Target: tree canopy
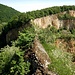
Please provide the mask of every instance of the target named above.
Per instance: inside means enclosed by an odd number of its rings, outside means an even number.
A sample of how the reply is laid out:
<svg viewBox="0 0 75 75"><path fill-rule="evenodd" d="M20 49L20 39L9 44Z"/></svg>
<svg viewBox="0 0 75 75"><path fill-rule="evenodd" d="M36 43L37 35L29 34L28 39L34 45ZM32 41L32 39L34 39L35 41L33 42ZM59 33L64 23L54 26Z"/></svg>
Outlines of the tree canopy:
<svg viewBox="0 0 75 75"><path fill-rule="evenodd" d="M2 4L0 4L0 22L8 22L12 17L17 16L18 16L18 15L20 12L12 8Z"/></svg>

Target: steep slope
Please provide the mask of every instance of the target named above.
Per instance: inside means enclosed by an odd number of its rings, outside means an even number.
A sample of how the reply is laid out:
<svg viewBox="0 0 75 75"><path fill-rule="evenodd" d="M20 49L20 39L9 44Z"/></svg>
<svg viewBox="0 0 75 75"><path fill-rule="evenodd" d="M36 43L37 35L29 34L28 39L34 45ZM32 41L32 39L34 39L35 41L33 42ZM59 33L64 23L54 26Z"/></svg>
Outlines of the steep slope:
<svg viewBox="0 0 75 75"><path fill-rule="evenodd" d="M52 15L51 15L44 17L38 18L34 20L33 19L33 23L41 28L47 28L49 26L55 26L57 29L62 28L71 29L75 28L75 11L73 10L69 10L67 13L67 11L60 13ZM62 17L66 15L69 15L61 19L60 17L59 19L59 15L63 16Z"/></svg>
<svg viewBox="0 0 75 75"><path fill-rule="evenodd" d="M0 22L6 22L10 20L11 18L12 17L17 16L20 12L12 8L2 4L0 4Z"/></svg>
<svg viewBox="0 0 75 75"><path fill-rule="evenodd" d="M40 10L30 12L24 13L20 15L19 16L16 21L14 18L14 20L10 22L5 26L4 27L1 32L0 38L1 42L0 44L1 44L0 46L2 46L3 43L3 45L7 45L6 44L14 39L16 39L18 35L18 31L22 31L22 28L23 30L26 26L25 25L29 26L32 21L33 23L32 24L39 26L41 28L45 28L49 26L50 24L50 26L54 26L58 29L63 28L67 29L71 29L75 28L75 20L74 22L75 18L75 6L62 6L58 7L53 7ZM11 35L15 35L16 36L11 36Z"/></svg>
<svg viewBox="0 0 75 75"><path fill-rule="evenodd" d="M49 26L54 26L58 29L63 28L67 29L71 29L71 31L74 27L75 29L75 9L74 8L75 6L64 6L60 7L55 7L44 9L38 11L34 11L21 14L16 21L14 18L14 20L8 23L8 25L3 28L2 33L0 39L1 37L1 42L3 39L4 43L4 44L9 43L7 42L14 40L12 39L16 39L18 35L18 31L20 31L25 28L25 25L27 25L27 26L31 24L29 23L31 23L40 27L41 28L47 28ZM58 11L57 13L56 10L57 9L60 8ZM16 35L14 37L10 36L12 35ZM1 45L3 43L2 41ZM4 37L6 38L3 38Z"/></svg>
<svg viewBox="0 0 75 75"><path fill-rule="evenodd" d="M25 58L29 60L31 64L30 73L30 75L57 75L55 73L50 71L49 69L48 71L48 66L51 62L49 57L46 51L40 42L39 39L35 38L34 41L32 49L26 51L25 56Z"/></svg>
<svg viewBox="0 0 75 75"><path fill-rule="evenodd" d="M15 57L10 56L10 53L3 53L5 54L1 53L1 57L0 55L2 61L0 61L1 66L0 71L1 74L8 74L8 73L12 75L31 75L75 75L75 64L72 62L75 62L75 51L67 51L67 49L69 50L71 48L75 50L75 42L72 41L75 41L75 29L74 24L75 26L74 17L75 11L73 10L69 10L67 9L62 12L60 12L61 10L59 12L54 8L50 8L53 9L49 11L49 14L45 9L43 15L39 17L38 14L33 12L33 14L29 12L24 14L20 15L17 20L13 20L12 22L9 22L7 26L6 25L2 31L2 34L0 36L0 47L2 47L8 44L12 46L13 47L8 47L8 46L3 49L10 51L11 48L12 52L14 50L18 51L17 50L18 47L19 52L16 52L14 56ZM14 40L16 41L11 44L9 43ZM12 57L12 59L11 59L7 57ZM5 62L9 60L11 61L7 62ZM65 7L60 7L63 8ZM18 32L21 31L20 33ZM50 13L51 11L51 15ZM18 35L19 33L19 37ZM63 49L62 47L63 45ZM2 52L2 50L0 51ZM67 46L64 46L65 45ZM3 62L5 63L2 63Z"/></svg>

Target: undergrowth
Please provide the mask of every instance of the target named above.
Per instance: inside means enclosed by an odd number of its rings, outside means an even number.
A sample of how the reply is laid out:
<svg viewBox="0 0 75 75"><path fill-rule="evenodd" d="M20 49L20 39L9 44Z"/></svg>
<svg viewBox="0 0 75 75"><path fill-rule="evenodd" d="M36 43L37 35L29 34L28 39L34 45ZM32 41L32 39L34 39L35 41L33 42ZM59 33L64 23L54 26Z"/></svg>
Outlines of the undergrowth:
<svg viewBox="0 0 75 75"><path fill-rule="evenodd" d="M39 38L41 42L48 54L51 60L51 64L49 66L49 70L50 70L58 74L59 75L75 75L75 66L72 61L73 59L73 58L72 54L65 51L61 50L61 48L57 48L54 44L55 40L58 39L65 39L65 41L69 41L70 39L74 39L75 36L73 36L75 35L70 33L72 32L65 30L64 31L62 30L56 30L55 27L53 31L53 28L46 28L48 29L43 29L39 34ZM63 32L65 31L65 33Z"/></svg>

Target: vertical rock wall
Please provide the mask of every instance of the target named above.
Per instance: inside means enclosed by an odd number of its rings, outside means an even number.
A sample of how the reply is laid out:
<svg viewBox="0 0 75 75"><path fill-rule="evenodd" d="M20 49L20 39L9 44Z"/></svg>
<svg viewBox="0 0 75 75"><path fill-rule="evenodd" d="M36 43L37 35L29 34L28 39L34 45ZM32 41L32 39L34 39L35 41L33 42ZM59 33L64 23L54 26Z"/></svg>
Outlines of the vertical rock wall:
<svg viewBox="0 0 75 75"><path fill-rule="evenodd" d="M47 28L50 24L50 26L54 26L58 29L64 27L68 29L70 29L75 27L75 20L59 20L57 16L59 14L54 14L56 15L51 15L44 17L35 19L33 22L34 22L34 24L41 28ZM68 14L69 14L74 17L75 17L75 11L71 10L68 12ZM63 14L67 13L67 12L63 13L60 14Z"/></svg>

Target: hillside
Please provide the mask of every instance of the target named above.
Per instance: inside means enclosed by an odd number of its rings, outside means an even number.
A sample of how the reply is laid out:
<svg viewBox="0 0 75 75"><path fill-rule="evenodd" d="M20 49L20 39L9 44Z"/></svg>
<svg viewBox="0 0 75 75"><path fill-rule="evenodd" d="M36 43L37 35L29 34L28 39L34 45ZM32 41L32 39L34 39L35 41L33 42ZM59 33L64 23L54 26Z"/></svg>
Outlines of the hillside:
<svg viewBox="0 0 75 75"><path fill-rule="evenodd" d="M75 6L59 6L54 7L38 10L25 13L21 13L18 17L17 19L13 19L12 21L8 22L8 24L4 26L1 32L0 37L0 71L0 75L75 75Z"/></svg>
<svg viewBox="0 0 75 75"><path fill-rule="evenodd" d="M39 18L34 19L33 22L33 23L41 28L47 28L49 26L53 26L57 28L57 29L64 28L71 30L69 29L73 30L71 29L75 28L75 10L69 10L67 11L66 11L59 13L46 16Z"/></svg>
<svg viewBox="0 0 75 75"><path fill-rule="evenodd" d="M0 4L0 23L3 22L8 22L12 17L17 16L20 12L12 8L2 4Z"/></svg>

